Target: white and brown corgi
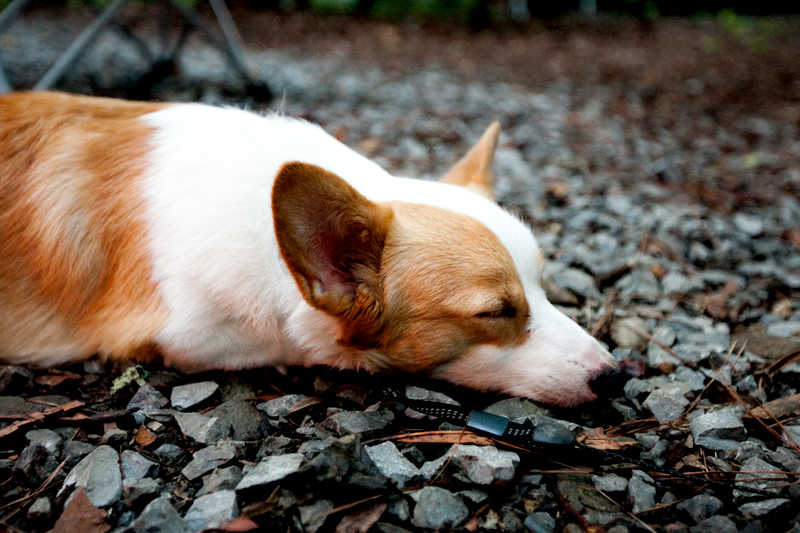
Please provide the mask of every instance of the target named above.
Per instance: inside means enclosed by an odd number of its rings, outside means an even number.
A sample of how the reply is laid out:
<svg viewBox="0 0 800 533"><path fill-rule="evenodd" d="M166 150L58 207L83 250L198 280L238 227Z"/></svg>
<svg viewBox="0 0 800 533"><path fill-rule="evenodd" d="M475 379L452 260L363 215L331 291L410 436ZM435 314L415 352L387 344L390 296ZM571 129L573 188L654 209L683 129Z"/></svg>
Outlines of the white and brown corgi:
<svg viewBox="0 0 800 533"><path fill-rule="evenodd" d="M52 365L99 355L119 359L144 359L156 351L166 364L189 370L232 369L270 365L327 365L345 369L421 372L475 389L499 391L559 405L572 405L597 398L590 382L616 368L615 362L600 344L547 301L539 282L542 260L530 228L490 200L491 164L500 126L492 124L475 147L438 183L395 177L306 121L196 104L151 104L48 93L19 93L0 98L0 361Z"/></svg>

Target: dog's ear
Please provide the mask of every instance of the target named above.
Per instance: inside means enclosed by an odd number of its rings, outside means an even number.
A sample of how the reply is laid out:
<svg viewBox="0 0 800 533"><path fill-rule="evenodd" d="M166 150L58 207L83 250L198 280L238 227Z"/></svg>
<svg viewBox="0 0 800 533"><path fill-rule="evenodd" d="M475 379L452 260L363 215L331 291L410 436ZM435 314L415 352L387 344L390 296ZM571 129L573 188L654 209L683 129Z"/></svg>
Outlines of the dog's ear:
<svg viewBox="0 0 800 533"><path fill-rule="evenodd" d="M299 162L292 162L282 166L273 185L272 202L276 235L281 253L307 302L311 305L332 315L347 318L347 329L372 329L382 309L382 297L380 277L381 256L393 215L390 207L371 202L338 176L317 166ZM347 335L351 336L358 333L354 330Z"/></svg>
<svg viewBox="0 0 800 533"><path fill-rule="evenodd" d="M467 188L489 199L494 199L492 191L493 177L491 169L500 131L500 123L495 121L488 127L479 140L469 151L440 181L446 183L457 185Z"/></svg>

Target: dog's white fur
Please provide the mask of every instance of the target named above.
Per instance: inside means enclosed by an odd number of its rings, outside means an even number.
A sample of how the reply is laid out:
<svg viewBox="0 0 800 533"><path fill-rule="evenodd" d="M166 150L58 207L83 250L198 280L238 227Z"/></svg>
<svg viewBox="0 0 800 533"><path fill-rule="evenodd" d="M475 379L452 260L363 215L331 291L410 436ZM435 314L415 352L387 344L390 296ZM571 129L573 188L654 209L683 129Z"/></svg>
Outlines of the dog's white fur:
<svg viewBox="0 0 800 533"><path fill-rule="evenodd" d="M427 205L475 219L497 237L510 255L530 311L522 344L486 343L471 346L462 356L427 369L432 375L478 389L492 389L557 404L570 405L597 398L588 385L592 379L616 365L608 353L594 339L547 301L539 282L541 263L534 235L526 225L493 202L460 186L391 176L379 166L344 146L317 126L283 116L261 116L241 110L216 108L197 104L169 105L139 118L153 131L141 183L146 216L151 274L163 304L165 318L153 340L164 352L165 363L192 369L214 368L235 369L268 365L325 365L372 370L369 358L353 357L353 349L338 342L343 320L308 302L281 254L271 210L273 182L286 163L297 161L320 167L342 178L371 202ZM90 354L76 353L75 345L63 344L42 352L25 354L22 360L57 365ZM0 355L7 360L21 360L15 353L5 354L0 340ZM458 296L468 301L472 294ZM448 287L431 287L440 292Z"/></svg>

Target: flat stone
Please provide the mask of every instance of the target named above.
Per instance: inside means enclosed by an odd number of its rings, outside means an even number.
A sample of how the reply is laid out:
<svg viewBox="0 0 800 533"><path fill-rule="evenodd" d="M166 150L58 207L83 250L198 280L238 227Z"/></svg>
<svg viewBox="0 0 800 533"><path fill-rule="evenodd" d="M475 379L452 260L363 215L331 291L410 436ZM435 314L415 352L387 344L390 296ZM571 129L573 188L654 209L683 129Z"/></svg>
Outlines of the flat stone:
<svg viewBox="0 0 800 533"><path fill-rule="evenodd" d="M30 370L22 367L11 365L0 365L0 394L11 395L15 395L28 389L33 385L34 375Z"/></svg>
<svg viewBox="0 0 800 533"><path fill-rule="evenodd" d="M100 508L112 505L122 497L122 476L119 465L119 456L113 448L102 444L81 460L68 474L59 491L59 496L63 494L66 490L75 487L82 487L86 492L88 498L95 506Z"/></svg>
<svg viewBox="0 0 800 533"><path fill-rule="evenodd" d="M612 340L616 343L618 348L635 350L639 352L646 352L649 340L636 332L642 332L649 335L649 327L646 321L636 316L622 318L621 320L615 321L610 333Z"/></svg>
<svg viewBox="0 0 800 533"><path fill-rule="evenodd" d="M209 474L203 477L203 486L196 495L197 497L223 490L234 490L243 477L242 470L236 466L232 466L225 468L218 468L214 470Z"/></svg>
<svg viewBox="0 0 800 533"><path fill-rule="evenodd" d="M537 423L536 428L533 433L532 439L536 442L547 444L566 445L571 444L575 438L574 433L568 427L552 418L541 418Z"/></svg>
<svg viewBox="0 0 800 533"><path fill-rule="evenodd" d="M442 393L410 385L406 387L405 394L407 399L422 401L430 401L448 404L451 405L460 405L459 403L448 396Z"/></svg>
<svg viewBox="0 0 800 533"><path fill-rule="evenodd" d="M165 443L158 447L155 452L161 461L168 465L175 465L181 462L189 454L182 448L173 444Z"/></svg>
<svg viewBox="0 0 800 533"><path fill-rule="evenodd" d="M593 277L584 271L572 268L567 268L552 275L552 280L559 286L586 298L593 298L598 299L601 297L596 285Z"/></svg>
<svg viewBox="0 0 800 533"><path fill-rule="evenodd" d="M548 417L552 415L549 410L529 400L521 398L510 398L494 403L483 410L488 413L509 418L512 422L523 423L526 419L534 423L543 417Z"/></svg>
<svg viewBox="0 0 800 533"><path fill-rule="evenodd" d="M412 525L421 528L439 530L445 527L457 527L469 517L469 511L462 501L445 489L433 486L429 486L411 494L412 498L417 502L414 508L412 519Z"/></svg>
<svg viewBox="0 0 800 533"><path fill-rule="evenodd" d="M690 402L686 398L683 392L677 389L662 389L655 389L643 403L644 407L650 410L657 419L661 422L666 422L674 420L680 417L685 411Z"/></svg>
<svg viewBox="0 0 800 533"><path fill-rule="evenodd" d="M780 498L775 499L771 499L745 503L739 506L739 510L741 511L744 517L750 520L761 518L776 512L780 513L791 505L790 499Z"/></svg>
<svg viewBox="0 0 800 533"><path fill-rule="evenodd" d="M723 502L714 496L706 494L701 494L678 503L676 506L680 511L687 513L694 523L698 524L717 513L723 506Z"/></svg>
<svg viewBox="0 0 800 533"><path fill-rule="evenodd" d="M175 413L174 417L182 433L186 436L202 444L212 445L222 440L231 438L233 431L231 423L218 417L193 413Z"/></svg>
<svg viewBox="0 0 800 533"><path fill-rule="evenodd" d="M783 338L800 337L800 321L787 321L785 322L781 322L770 324L767 328L767 333L770 335Z"/></svg>
<svg viewBox="0 0 800 533"><path fill-rule="evenodd" d="M685 294L696 291L700 291L705 288L705 284L701 278L697 277L688 277L675 271L669 271L661 280L662 288L665 294Z"/></svg>
<svg viewBox="0 0 800 533"><path fill-rule="evenodd" d="M299 394L289 394L256 405L256 408L261 411L266 413L269 417L274 418L284 417L288 416L290 409L307 398L305 395Z"/></svg>
<svg viewBox="0 0 800 533"><path fill-rule="evenodd" d="M47 521L51 517L52 511L52 503L50 499L46 497L41 497L36 499L27 512L27 519L34 523L42 523Z"/></svg>
<svg viewBox="0 0 800 533"><path fill-rule="evenodd" d="M156 498L147 505L137 519L133 523L132 528L134 533L191 533L191 531L183 519L166 498Z"/></svg>
<svg viewBox="0 0 800 533"><path fill-rule="evenodd" d="M390 442L385 442L377 445L365 447L367 453L372 460L383 475L391 480L393 484L402 490L409 481L421 475L420 470L399 451L394 443Z"/></svg>
<svg viewBox="0 0 800 533"><path fill-rule="evenodd" d="M485 485L499 483L504 483L512 480L520 460L519 456L515 452L499 450L493 446L487 446L465 445L453 445L447 456L452 457L452 461L459 465L461 469L472 482Z"/></svg>
<svg viewBox="0 0 800 533"><path fill-rule="evenodd" d="M553 533L556 525L555 519L548 513L544 512L537 512L527 516L524 522L524 526L533 533Z"/></svg>
<svg viewBox="0 0 800 533"><path fill-rule="evenodd" d="M262 418L259 410L246 401L242 400L231 400L223 403L214 409L205 414L209 417L217 417L229 423L232 429L232 440L243 441L260 440L265 434L266 427L262 425Z"/></svg>
<svg viewBox="0 0 800 533"><path fill-rule="evenodd" d="M180 472L184 477L190 481L194 480L218 467L222 466L235 458L236 451L233 445L226 443L219 443L215 445L207 447L193 454L193 460Z"/></svg>
<svg viewBox="0 0 800 533"><path fill-rule="evenodd" d="M785 481L780 469L757 457L751 457L742 463L739 468L740 472L736 476L736 482L737 486L751 488L763 491L772 492L776 494L781 492L781 486ZM747 492L734 489L733 494L735 498L747 498L751 497L752 493ZM759 481L747 481L753 478L759 478Z"/></svg>
<svg viewBox="0 0 800 533"><path fill-rule="evenodd" d="M699 445L709 449L716 450L737 449L745 436L745 431L740 408L733 406L727 406L696 417L691 421L690 426L695 442Z"/></svg>
<svg viewBox="0 0 800 533"><path fill-rule="evenodd" d="M63 440L62 437L52 430L46 429L28 431L24 436L28 439L29 445L33 445L37 444L43 446L46 451L51 454L58 454Z"/></svg>
<svg viewBox="0 0 800 533"><path fill-rule="evenodd" d="M140 387L128 403L126 409L129 410L137 410L142 412L134 412L134 418L138 424L143 424L146 419L145 414L150 411L162 409L170 403L163 395L149 384L146 384Z"/></svg>
<svg viewBox="0 0 800 533"><path fill-rule="evenodd" d="M95 446L86 442L75 440L71 440L63 443L62 455L62 459L66 461L65 467L72 468L76 465L85 457L95 449Z"/></svg>
<svg viewBox="0 0 800 533"><path fill-rule="evenodd" d="M367 412L365 411L342 411L327 418L322 425L340 435L358 434L363 435L368 435L376 431L383 429L392 423L394 419L394 414L390 411Z"/></svg>
<svg viewBox="0 0 800 533"><path fill-rule="evenodd" d="M159 467L158 463L151 461L140 454L132 450L123 450L120 455L120 463L122 474L124 479L136 479L150 477L158 477Z"/></svg>
<svg viewBox="0 0 800 533"><path fill-rule="evenodd" d="M655 498L656 490L654 485L654 481L650 476L639 470L633 470L631 478L628 484L628 496L632 499L633 503L632 512L635 514L651 508L655 506Z"/></svg>
<svg viewBox="0 0 800 533"><path fill-rule="evenodd" d="M193 383L174 387L170 397L170 401L173 408L188 409L198 405L212 397L219 389L219 385L213 381L207 381L203 382Z"/></svg>
<svg viewBox="0 0 800 533"><path fill-rule="evenodd" d="M304 460L304 456L299 453L276 456L271 456L261 462L246 474L236 487L237 491L245 490L250 488L269 484L282 479L298 471Z"/></svg>
<svg viewBox="0 0 800 533"><path fill-rule="evenodd" d="M655 367L665 362L677 364L681 362L660 346L663 345L670 348L675 342L677 337L675 330L668 326L662 325L654 329L652 335L653 339L649 343L647 353L649 367Z"/></svg>
<svg viewBox="0 0 800 533"><path fill-rule="evenodd" d="M205 529L217 528L229 522L239 516L238 500L235 491L231 490L223 490L197 498L187 512L184 519L190 531L195 532Z"/></svg>
<svg viewBox="0 0 800 533"><path fill-rule="evenodd" d="M625 478L616 474L606 474L604 475L593 475L592 479L597 489L604 492L617 492L626 491L628 484L628 480Z"/></svg>
<svg viewBox="0 0 800 533"><path fill-rule="evenodd" d="M23 398L15 396L0 396L0 416L15 416L27 414L33 412L42 410L43 406L27 401Z"/></svg>
<svg viewBox="0 0 800 533"><path fill-rule="evenodd" d="M695 526L690 528L690 533L738 533L738 528L735 523L728 517L720 515L715 515L702 522Z"/></svg>
<svg viewBox="0 0 800 533"><path fill-rule="evenodd" d="M742 213L736 213L733 219L735 226L746 235L750 237L755 237L762 234L764 231L764 222L760 219L756 217Z"/></svg>
<svg viewBox="0 0 800 533"><path fill-rule="evenodd" d="M164 484L161 480L149 478L129 478L123 480L122 487L124 498L129 507L134 507L139 508L149 502L159 494Z"/></svg>
<svg viewBox="0 0 800 533"><path fill-rule="evenodd" d="M335 507L331 500L318 500L309 505L305 505L298 508L300 516L300 520L306 533L314 533L323 526L329 514Z"/></svg>

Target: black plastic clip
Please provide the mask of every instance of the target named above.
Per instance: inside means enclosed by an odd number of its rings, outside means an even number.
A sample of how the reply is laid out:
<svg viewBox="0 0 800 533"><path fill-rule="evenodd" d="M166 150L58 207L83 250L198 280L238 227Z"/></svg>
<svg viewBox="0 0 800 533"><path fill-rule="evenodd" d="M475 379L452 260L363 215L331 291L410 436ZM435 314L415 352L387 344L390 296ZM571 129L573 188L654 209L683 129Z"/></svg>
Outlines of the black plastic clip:
<svg viewBox="0 0 800 533"><path fill-rule="evenodd" d="M466 426L467 428L495 436L503 436L510 423L508 418L501 416L488 413L484 411L476 410L471 413Z"/></svg>

